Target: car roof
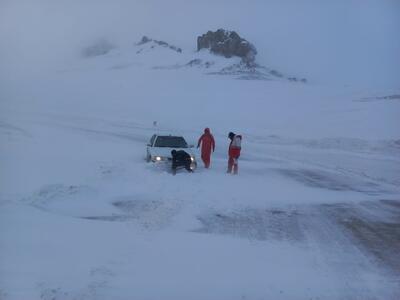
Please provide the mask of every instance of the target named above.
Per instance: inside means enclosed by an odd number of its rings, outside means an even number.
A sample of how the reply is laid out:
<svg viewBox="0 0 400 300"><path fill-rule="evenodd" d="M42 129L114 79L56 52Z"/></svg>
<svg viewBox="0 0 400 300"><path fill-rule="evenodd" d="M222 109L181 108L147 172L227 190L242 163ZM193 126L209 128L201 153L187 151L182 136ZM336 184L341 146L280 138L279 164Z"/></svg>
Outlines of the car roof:
<svg viewBox="0 0 400 300"><path fill-rule="evenodd" d="M168 134L170 135L166 134L155 134L155 136L160 137L184 137L181 135L176 135Z"/></svg>

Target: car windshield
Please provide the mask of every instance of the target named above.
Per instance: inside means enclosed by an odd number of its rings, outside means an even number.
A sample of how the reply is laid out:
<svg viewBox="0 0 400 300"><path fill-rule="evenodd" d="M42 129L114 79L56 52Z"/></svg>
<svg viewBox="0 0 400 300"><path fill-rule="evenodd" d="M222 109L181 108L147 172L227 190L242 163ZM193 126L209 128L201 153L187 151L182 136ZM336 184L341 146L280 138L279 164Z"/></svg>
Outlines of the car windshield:
<svg viewBox="0 0 400 300"><path fill-rule="evenodd" d="M186 142L183 137L169 136L159 136L156 141L154 146L157 147L161 147L180 148L187 148L188 146Z"/></svg>

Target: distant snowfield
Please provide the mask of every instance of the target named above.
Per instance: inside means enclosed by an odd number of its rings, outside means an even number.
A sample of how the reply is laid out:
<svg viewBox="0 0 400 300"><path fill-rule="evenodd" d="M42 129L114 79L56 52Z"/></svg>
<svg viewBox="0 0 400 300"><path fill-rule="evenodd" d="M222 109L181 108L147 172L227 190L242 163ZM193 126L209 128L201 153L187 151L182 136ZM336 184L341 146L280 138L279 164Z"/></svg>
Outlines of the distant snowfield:
<svg viewBox="0 0 400 300"><path fill-rule="evenodd" d="M1 73L0 117L0 299L82 300L87 299L330 299L400 299L399 219L400 215L400 110L399 89L394 85L384 88L380 85L355 86L320 82L282 64L269 65L262 53L259 62L267 68L276 69L287 76L307 76L308 83L294 82L271 75L263 76L233 72L223 75L218 71L239 63L238 59L227 59L204 52L197 52L167 35L165 41L183 49L182 54L167 47L147 45L119 45L106 54L88 58L79 57L51 68L32 68L23 73ZM205 127L210 127L217 142L210 170L203 169L201 162L194 175L181 172L172 177L168 166L145 163L145 146L153 133L182 134L190 144L196 144ZM243 147L238 176L226 175L229 130L243 135ZM253 40L249 40L263 48L266 41ZM219 1L213 14L223 9ZM162 40L162 36L149 37Z"/></svg>

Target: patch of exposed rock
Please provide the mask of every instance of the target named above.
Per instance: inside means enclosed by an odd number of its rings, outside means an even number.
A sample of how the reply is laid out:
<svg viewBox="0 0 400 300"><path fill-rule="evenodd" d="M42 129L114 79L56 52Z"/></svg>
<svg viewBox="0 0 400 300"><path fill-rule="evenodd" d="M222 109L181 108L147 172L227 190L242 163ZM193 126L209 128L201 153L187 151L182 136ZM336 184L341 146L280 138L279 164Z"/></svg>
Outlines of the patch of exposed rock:
<svg viewBox="0 0 400 300"><path fill-rule="evenodd" d="M400 100L400 94L392 94L394 95L380 96L372 97L368 97L362 98L358 100L354 100L356 101L365 102L370 102L382 100Z"/></svg>
<svg viewBox="0 0 400 300"><path fill-rule="evenodd" d="M200 67L209 68L215 64L213 61L204 61L200 59L194 59L190 61L184 66L193 67Z"/></svg>
<svg viewBox="0 0 400 300"><path fill-rule="evenodd" d="M210 31L197 38L197 47L198 51L202 49L210 49L211 52L215 54L222 55L228 58L235 56L242 58L243 62L250 66L255 64L255 57L257 53L255 46L245 39L239 36L239 34L234 31L228 31L223 29L219 29L214 32Z"/></svg>
<svg viewBox="0 0 400 300"><path fill-rule="evenodd" d="M144 35L140 41L141 42L136 43L137 46L139 46L150 43L156 44L151 46L153 49L156 45L161 46L170 49L179 53L182 53L182 49L173 45L171 45L168 43L164 41L155 40L150 38Z"/></svg>
<svg viewBox="0 0 400 300"><path fill-rule="evenodd" d="M255 63L250 65L242 61L242 62L225 67L218 71L207 73L214 75L230 75L237 76L237 79L252 80L268 80L285 79L294 82L305 83L308 81L304 78L292 77L287 77L275 70L259 65Z"/></svg>

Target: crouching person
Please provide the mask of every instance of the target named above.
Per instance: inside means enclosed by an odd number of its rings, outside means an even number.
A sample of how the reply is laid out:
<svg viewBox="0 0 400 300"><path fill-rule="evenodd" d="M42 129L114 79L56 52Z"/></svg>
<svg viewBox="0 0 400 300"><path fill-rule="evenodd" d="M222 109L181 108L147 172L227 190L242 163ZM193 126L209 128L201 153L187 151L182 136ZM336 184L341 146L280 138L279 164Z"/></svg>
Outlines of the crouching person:
<svg viewBox="0 0 400 300"><path fill-rule="evenodd" d="M173 150L171 151L172 159L172 172L175 176L177 168L183 166L188 172L192 173L193 171L191 168L191 162L192 164L191 156L186 152L182 150L177 150L179 151Z"/></svg>

